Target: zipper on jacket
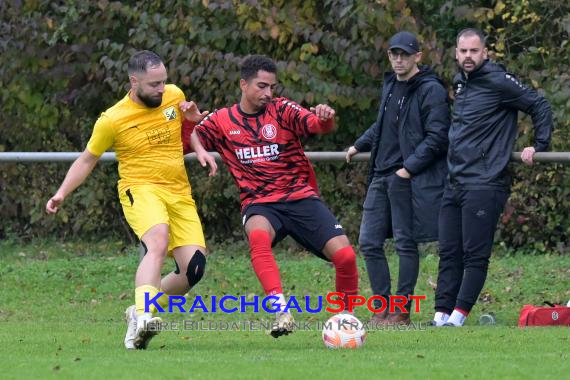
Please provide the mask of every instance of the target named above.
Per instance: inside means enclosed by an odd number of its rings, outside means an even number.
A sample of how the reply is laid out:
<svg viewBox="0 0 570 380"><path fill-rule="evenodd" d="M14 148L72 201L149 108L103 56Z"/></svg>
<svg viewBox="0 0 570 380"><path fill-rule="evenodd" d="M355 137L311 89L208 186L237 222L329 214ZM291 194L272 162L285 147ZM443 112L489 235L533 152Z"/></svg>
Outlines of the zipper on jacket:
<svg viewBox="0 0 570 380"><path fill-rule="evenodd" d="M467 79L464 83L463 93L464 97L461 104L461 110L460 117L461 123L460 127L463 127L464 123L463 120L463 116L464 106L466 101L467 89ZM450 157L450 162L454 163L455 154L456 156L455 146L453 146ZM451 179L451 174L450 177Z"/></svg>
<svg viewBox="0 0 570 380"><path fill-rule="evenodd" d="M487 163L486 153L484 149L481 149L481 160L482 158L483 165L485 172L488 172L488 168Z"/></svg>

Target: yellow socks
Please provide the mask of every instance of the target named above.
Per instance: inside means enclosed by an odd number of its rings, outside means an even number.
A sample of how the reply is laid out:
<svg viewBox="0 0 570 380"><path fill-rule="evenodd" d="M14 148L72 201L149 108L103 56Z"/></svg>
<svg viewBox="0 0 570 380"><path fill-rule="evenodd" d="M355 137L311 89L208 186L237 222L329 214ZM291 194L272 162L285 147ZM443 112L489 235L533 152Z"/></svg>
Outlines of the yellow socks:
<svg viewBox="0 0 570 380"><path fill-rule="evenodd" d="M164 293L157 301L158 304L166 311L168 310L169 300L168 296L170 296L162 289L159 291Z"/></svg>
<svg viewBox="0 0 570 380"><path fill-rule="evenodd" d="M151 299L155 297L159 293L159 289L151 285L143 285L135 288L135 297L136 311L137 315L141 315L141 314L145 313L145 299ZM148 312L152 313L156 313L156 307L153 305L149 305L149 309ZM148 295L145 294L148 293Z"/></svg>

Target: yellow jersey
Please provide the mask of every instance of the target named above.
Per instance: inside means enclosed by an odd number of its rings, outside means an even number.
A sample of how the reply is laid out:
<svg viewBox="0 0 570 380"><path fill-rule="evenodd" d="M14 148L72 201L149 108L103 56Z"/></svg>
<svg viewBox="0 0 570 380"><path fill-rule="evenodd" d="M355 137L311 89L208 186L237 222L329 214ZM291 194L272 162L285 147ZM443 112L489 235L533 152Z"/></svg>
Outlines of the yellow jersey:
<svg viewBox="0 0 570 380"><path fill-rule="evenodd" d="M190 194L191 190L184 164L181 130L183 115L179 107L179 103L185 100L184 94L177 86L170 84L165 86L162 103L158 108L151 108L138 104L131 100L128 94L121 100L101 114L94 127L92 135L87 145L88 151L98 157L113 146L119 164L118 168L119 174L118 190L121 192L132 186L150 184L159 186L173 193L184 194Z"/></svg>

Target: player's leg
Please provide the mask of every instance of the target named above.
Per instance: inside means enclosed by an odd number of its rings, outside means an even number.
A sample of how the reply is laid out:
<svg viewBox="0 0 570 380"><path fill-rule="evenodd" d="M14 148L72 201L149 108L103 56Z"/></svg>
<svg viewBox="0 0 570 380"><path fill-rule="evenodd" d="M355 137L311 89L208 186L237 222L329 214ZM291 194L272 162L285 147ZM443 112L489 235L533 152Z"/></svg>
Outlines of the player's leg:
<svg viewBox="0 0 570 380"><path fill-rule="evenodd" d="M328 259L332 261L336 271L335 282L336 291L344 294L345 309L348 309L348 297L352 295L358 295L358 271L356 263L356 257L355 252L346 235L342 235L333 237L327 241L323 249L323 253Z"/></svg>
<svg viewBox="0 0 570 380"><path fill-rule="evenodd" d="M200 281L204 275L206 264L206 254L205 241L201 222L197 212L195 202L190 194L186 195L168 194L166 202L170 221L170 241L168 249L175 261L176 269L161 280L161 292L166 293L157 301L162 308L168 308L168 295L184 295Z"/></svg>
<svg viewBox="0 0 570 380"><path fill-rule="evenodd" d="M169 226L166 224L157 224L149 229L142 237L141 241L146 248L146 252L143 258L140 262L136 273L135 280L137 295L136 306L137 304L137 313L153 312L155 310L146 310L145 304L146 292L150 298L155 297L159 291L161 280L161 269L167 254L167 250L169 238ZM137 290L141 287L141 291Z"/></svg>
<svg viewBox="0 0 570 380"><path fill-rule="evenodd" d="M275 306L281 309L276 314L276 322L272 324L270 334L276 338L282 335L286 335L292 331L292 325L293 319L290 313L284 313L284 309L286 302L283 292L279 270L272 251L272 243L275 239L277 234L275 229L280 230L281 224L277 215L277 210L271 208L271 205L253 205L246 210L244 216L245 223L244 228L249 241L251 262L255 273L264 290L265 296L274 296L278 299Z"/></svg>
<svg viewBox="0 0 570 380"><path fill-rule="evenodd" d="M152 316L153 308L149 308L145 312L145 297L151 298L157 295L160 285L160 272L165 257L169 239L168 218L165 205L161 201L154 188L150 187L134 187L120 192L119 196L126 219L135 233L141 240L146 252L138 267L135 279L135 305L127 309L126 314L128 326L125 338L125 348L130 349L136 348L145 349L149 340L158 332L157 325L161 322L160 318Z"/></svg>
<svg viewBox="0 0 570 380"><path fill-rule="evenodd" d="M344 294L345 307L348 305L348 296L358 294L358 270L356 264L356 255L341 225L324 203L319 198L310 198L289 203L287 216L288 220L286 228L293 237L306 248L320 257L332 262L336 271L336 291Z"/></svg>
<svg viewBox="0 0 570 380"><path fill-rule="evenodd" d="M162 321L160 317L152 316L156 310L154 306L150 304L149 300L154 298L160 292L161 271L167 252L169 237L169 229L167 224L159 224L152 227L143 235L141 240L147 250L145 255L139 264L135 279L135 300L137 319L136 337L134 343L136 349L146 349L151 339L159 333L159 326Z"/></svg>
<svg viewBox="0 0 570 380"><path fill-rule="evenodd" d="M258 214L248 216L244 227L249 243L251 264L258 279L261 284L266 295L274 296L283 293L279 270L272 251L272 243L275 236L275 230L266 216Z"/></svg>
<svg viewBox="0 0 570 380"><path fill-rule="evenodd" d="M174 248L173 254L176 265L176 269L164 277L161 282L161 292L166 293L163 297L167 298L170 295L184 295L190 290L202 279L205 272L206 262L205 247L194 245L188 245ZM166 298L164 301L159 300L159 305L168 311L168 302Z"/></svg>

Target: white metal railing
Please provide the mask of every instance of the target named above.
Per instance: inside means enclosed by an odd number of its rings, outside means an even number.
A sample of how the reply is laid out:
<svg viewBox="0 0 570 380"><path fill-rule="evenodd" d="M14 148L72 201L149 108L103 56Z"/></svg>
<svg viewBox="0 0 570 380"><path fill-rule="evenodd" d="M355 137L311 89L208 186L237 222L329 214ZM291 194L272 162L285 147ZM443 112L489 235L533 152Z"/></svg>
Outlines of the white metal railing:
<svg viewBox="0 0 570 380"><path fill-rule="evenodd" d="M0 152L0 163L15 162L25 163L26 162L70 162L75 160L80 154L80 152ZM549 162L570 163L570 152L537 152L534 157L534 161L539 162ZM313 161L345 161L346 152L334 152L326 151L324 152L305 152L306 156ZM116 161L115 153L107 152L102 155L100 160L106 162L111 162ZM367 161L370 157L370 153L359 153L352 157L352 161ZM514 161L520 162L520 152L513 152L511 158ZM196 155L192 153L185 156L185 161L196 161ZM220 158L217 153L212 153L218 161Z"/></svg>

